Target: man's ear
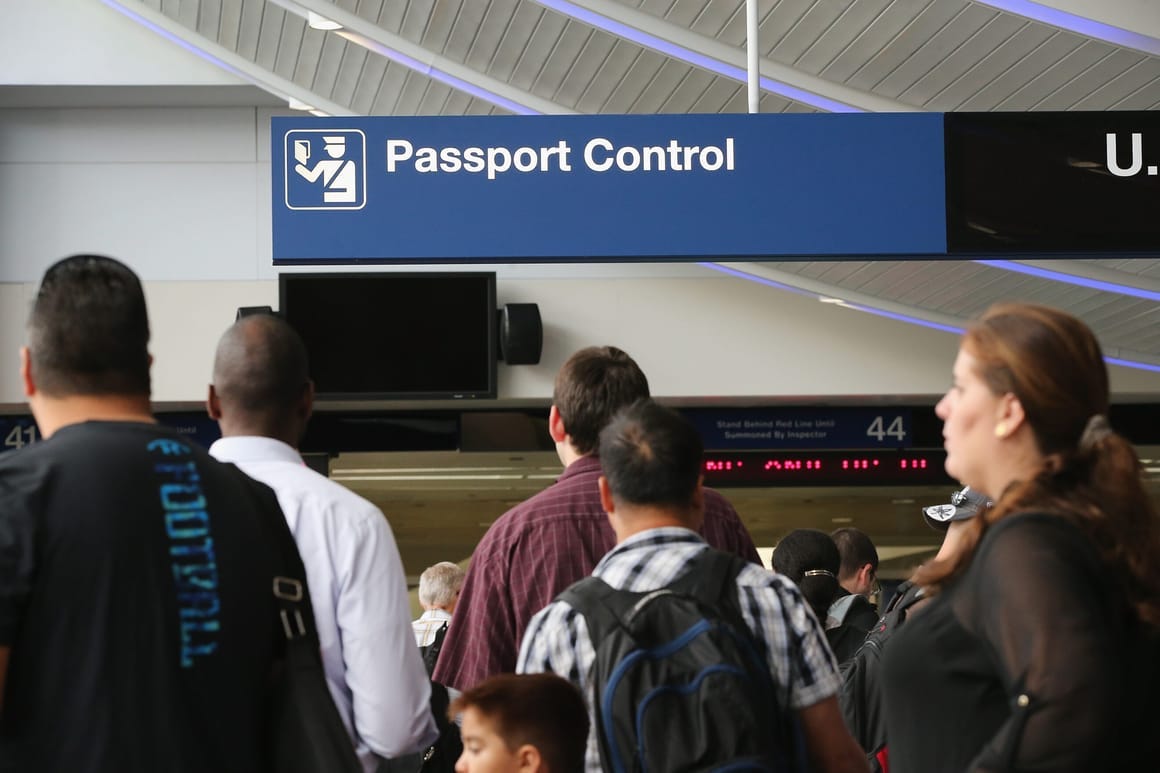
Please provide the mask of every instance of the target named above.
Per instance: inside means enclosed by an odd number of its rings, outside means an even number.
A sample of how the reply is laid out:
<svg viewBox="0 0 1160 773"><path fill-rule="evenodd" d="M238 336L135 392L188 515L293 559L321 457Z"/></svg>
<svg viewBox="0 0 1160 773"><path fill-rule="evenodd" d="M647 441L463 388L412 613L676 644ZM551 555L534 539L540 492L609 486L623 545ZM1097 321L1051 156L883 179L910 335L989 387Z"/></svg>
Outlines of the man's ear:
<svg viewBox="0 0 1160 773"><path fill-rule="evenodd" d="M557 407L553 404L550 409L549 416L549 434L554 443L561 443L565 441L567 436L567 432Z"/></svg>
<svg viewBox="0 0 1160 773"><path fill-rule="evenodd" d="M524 744L517 749L516 754L519 773L547 773L547 767L542 758L538 748L530 744Z"/></svg>
<svg viewBox="0 0 1160 773"><path fill-rule="evenodd" d="M603 509L610 515L615 514L615 502L609 485L606 477L602 475L598 478L598 488Z"/></svg>
<svg viewBox="0 0 1160 773"><path fill-rule="evenodd" d="M209 384L206 402L206 408L208 416L215 421L220 421L222 415L220 403L220 399L216 393L214 385Z"/></svg>
<svg viewBox="0 0 1160 773"><path fill-rule="evenodd" d="M308 379L303 388L298 410L304 424L307 422L312 414L314 401L316 392L314 382Z"/></svg>
<svg viewBox="0 0 1160 773"><path fill-rule="evenodd" d="M32 370L30 349L26 346L20 347L20 374L23 386L24 393L26 397L33 397L37 392L34 378Z"/></svg>
<svg viewBox="0 0 1160 773"><path fill-rule="evenodd" d="M871 579L875 571L872 565L867 563L860 568L855 578L858 587L864 587L869 588L873 585Z"/></svg>
<svg viewBox="0 0 1160 773"><path fill-rule="evenodd" d="M699 475L696 486L691 497L690 527L695 530L699 530L703 524L704 516L704 496L703 475Z"/></svg>

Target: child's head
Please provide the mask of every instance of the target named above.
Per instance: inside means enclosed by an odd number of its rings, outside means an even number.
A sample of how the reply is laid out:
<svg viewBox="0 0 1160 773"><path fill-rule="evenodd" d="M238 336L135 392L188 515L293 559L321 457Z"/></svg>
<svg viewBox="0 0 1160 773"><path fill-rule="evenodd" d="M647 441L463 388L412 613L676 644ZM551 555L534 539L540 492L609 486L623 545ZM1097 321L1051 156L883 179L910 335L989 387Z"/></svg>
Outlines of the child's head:
<svg viewBox="0 0 1160 773"><path fill-rule="evenodd" d="M505 674L487 679L465 692L452 703L449 713L453 716L462 712L461 732L464 750L454 769L459 773L582 773L589 722L586 708L579 692L570 682L553 674Z"/></svg>

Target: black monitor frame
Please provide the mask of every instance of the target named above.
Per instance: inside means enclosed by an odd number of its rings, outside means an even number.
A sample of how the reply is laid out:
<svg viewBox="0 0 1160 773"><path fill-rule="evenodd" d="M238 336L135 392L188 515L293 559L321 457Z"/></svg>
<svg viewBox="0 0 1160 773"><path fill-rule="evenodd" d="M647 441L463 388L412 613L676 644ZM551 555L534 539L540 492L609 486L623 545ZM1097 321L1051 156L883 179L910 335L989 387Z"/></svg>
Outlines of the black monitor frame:
<svg viewBox="0 0 1160 773"><path fill-rule="evenodd" d="M279 313L302 335L311 358L311 370L319 400L463 400L494 399L497 395L498 324L496 310L496 277L494 272L424 272L393 271L389 272L292 272L279 274ZM320 287L327 283L354 283L373 296L375 283L381 287L396 279L402 284L420 282L446 282L449 289L466 287L466 280L478 280L482 286L479 290L483 297L470 299L477 307L469 324L480 326L487 341L478 341L471 351L472 357L479 359L471 372L472 377L427 384L412 382L405 388L352 388L358 378L352 370L343 377L335 373L323 373L322 368L336 369L335 363L323 364L336 355L332 347L337 341L318 342L320 328L308 329L308 325L319 325L319 319L304 320L305 310L294 300L295 288L313 284ZM343 305L334 311L352 314L345 320L353 332L361 327L364 333L348 344L348 348L357 351L357 356L388 357L401 351L370 316L374 313L348 305ZM446 332L439 342L433 337L426 345L432 358L448 357L447 343L451 341ZM414 371L435 360L401 359L396 366ZM422 329L422 319L415 317L398 326L411 336ZM481 330L473 329L471 333L479 339ZM391 298L384 292L382 300L387 303ZM356 319L356 310L367 315ZM323 346L328 350L324 354L318 350Z"/></svg>

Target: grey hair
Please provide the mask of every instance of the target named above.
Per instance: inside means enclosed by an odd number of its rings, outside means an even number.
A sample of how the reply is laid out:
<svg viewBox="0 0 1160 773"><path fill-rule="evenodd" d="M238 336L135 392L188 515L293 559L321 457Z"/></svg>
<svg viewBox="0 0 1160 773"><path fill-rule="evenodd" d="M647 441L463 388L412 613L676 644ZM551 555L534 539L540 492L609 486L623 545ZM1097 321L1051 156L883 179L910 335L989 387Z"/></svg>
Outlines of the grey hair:
<svg viewBox="0 0 1160 773"><path fill-rule="evenodd" d="M420 577L418 595L420 603L424 605L443 607L451 605L463 584L466 573L464 569L451 562L440 562L424 570Z"/></svg>

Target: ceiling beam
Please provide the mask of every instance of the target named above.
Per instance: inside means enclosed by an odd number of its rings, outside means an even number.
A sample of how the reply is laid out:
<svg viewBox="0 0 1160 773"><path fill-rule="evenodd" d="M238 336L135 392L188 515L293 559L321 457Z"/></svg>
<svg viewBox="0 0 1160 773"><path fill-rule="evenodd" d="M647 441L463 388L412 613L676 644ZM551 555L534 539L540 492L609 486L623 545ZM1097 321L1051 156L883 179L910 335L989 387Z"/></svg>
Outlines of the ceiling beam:
<svg viewBox="0 0 1160 773"><path fill-rule="evenodd" d="M350 108L323 98L312 91L265 69L165 15L134 0L101 0L104 4L180 47L289 103L293 100L312 107L315 111L336 116L351 116L356 115Z"/></svg>
<svg viewBox="0 0 1160 773"><path fill-rule="evenodd" d="M694 32L613 0L533 0L546 8L691 65L743 83L748 81L747 55L745 50ZM759 63L761 90L829 112L922 112L921 108L837 83L764 58Z"/></svg>
<svg viewBox="0 0 1160 773"><path fill-rule="evenodd" d="M1131 49L1153 56L1160 56L1160 6L1151 0L1142 0L1134 4L1113 0L1101 0L1097 3L1089 0L1055 0L1051 2L1034 2L1030 0L974 0L976 3L1113 45ZM1131 30L1121 25L1131 24Z"/></svg>

